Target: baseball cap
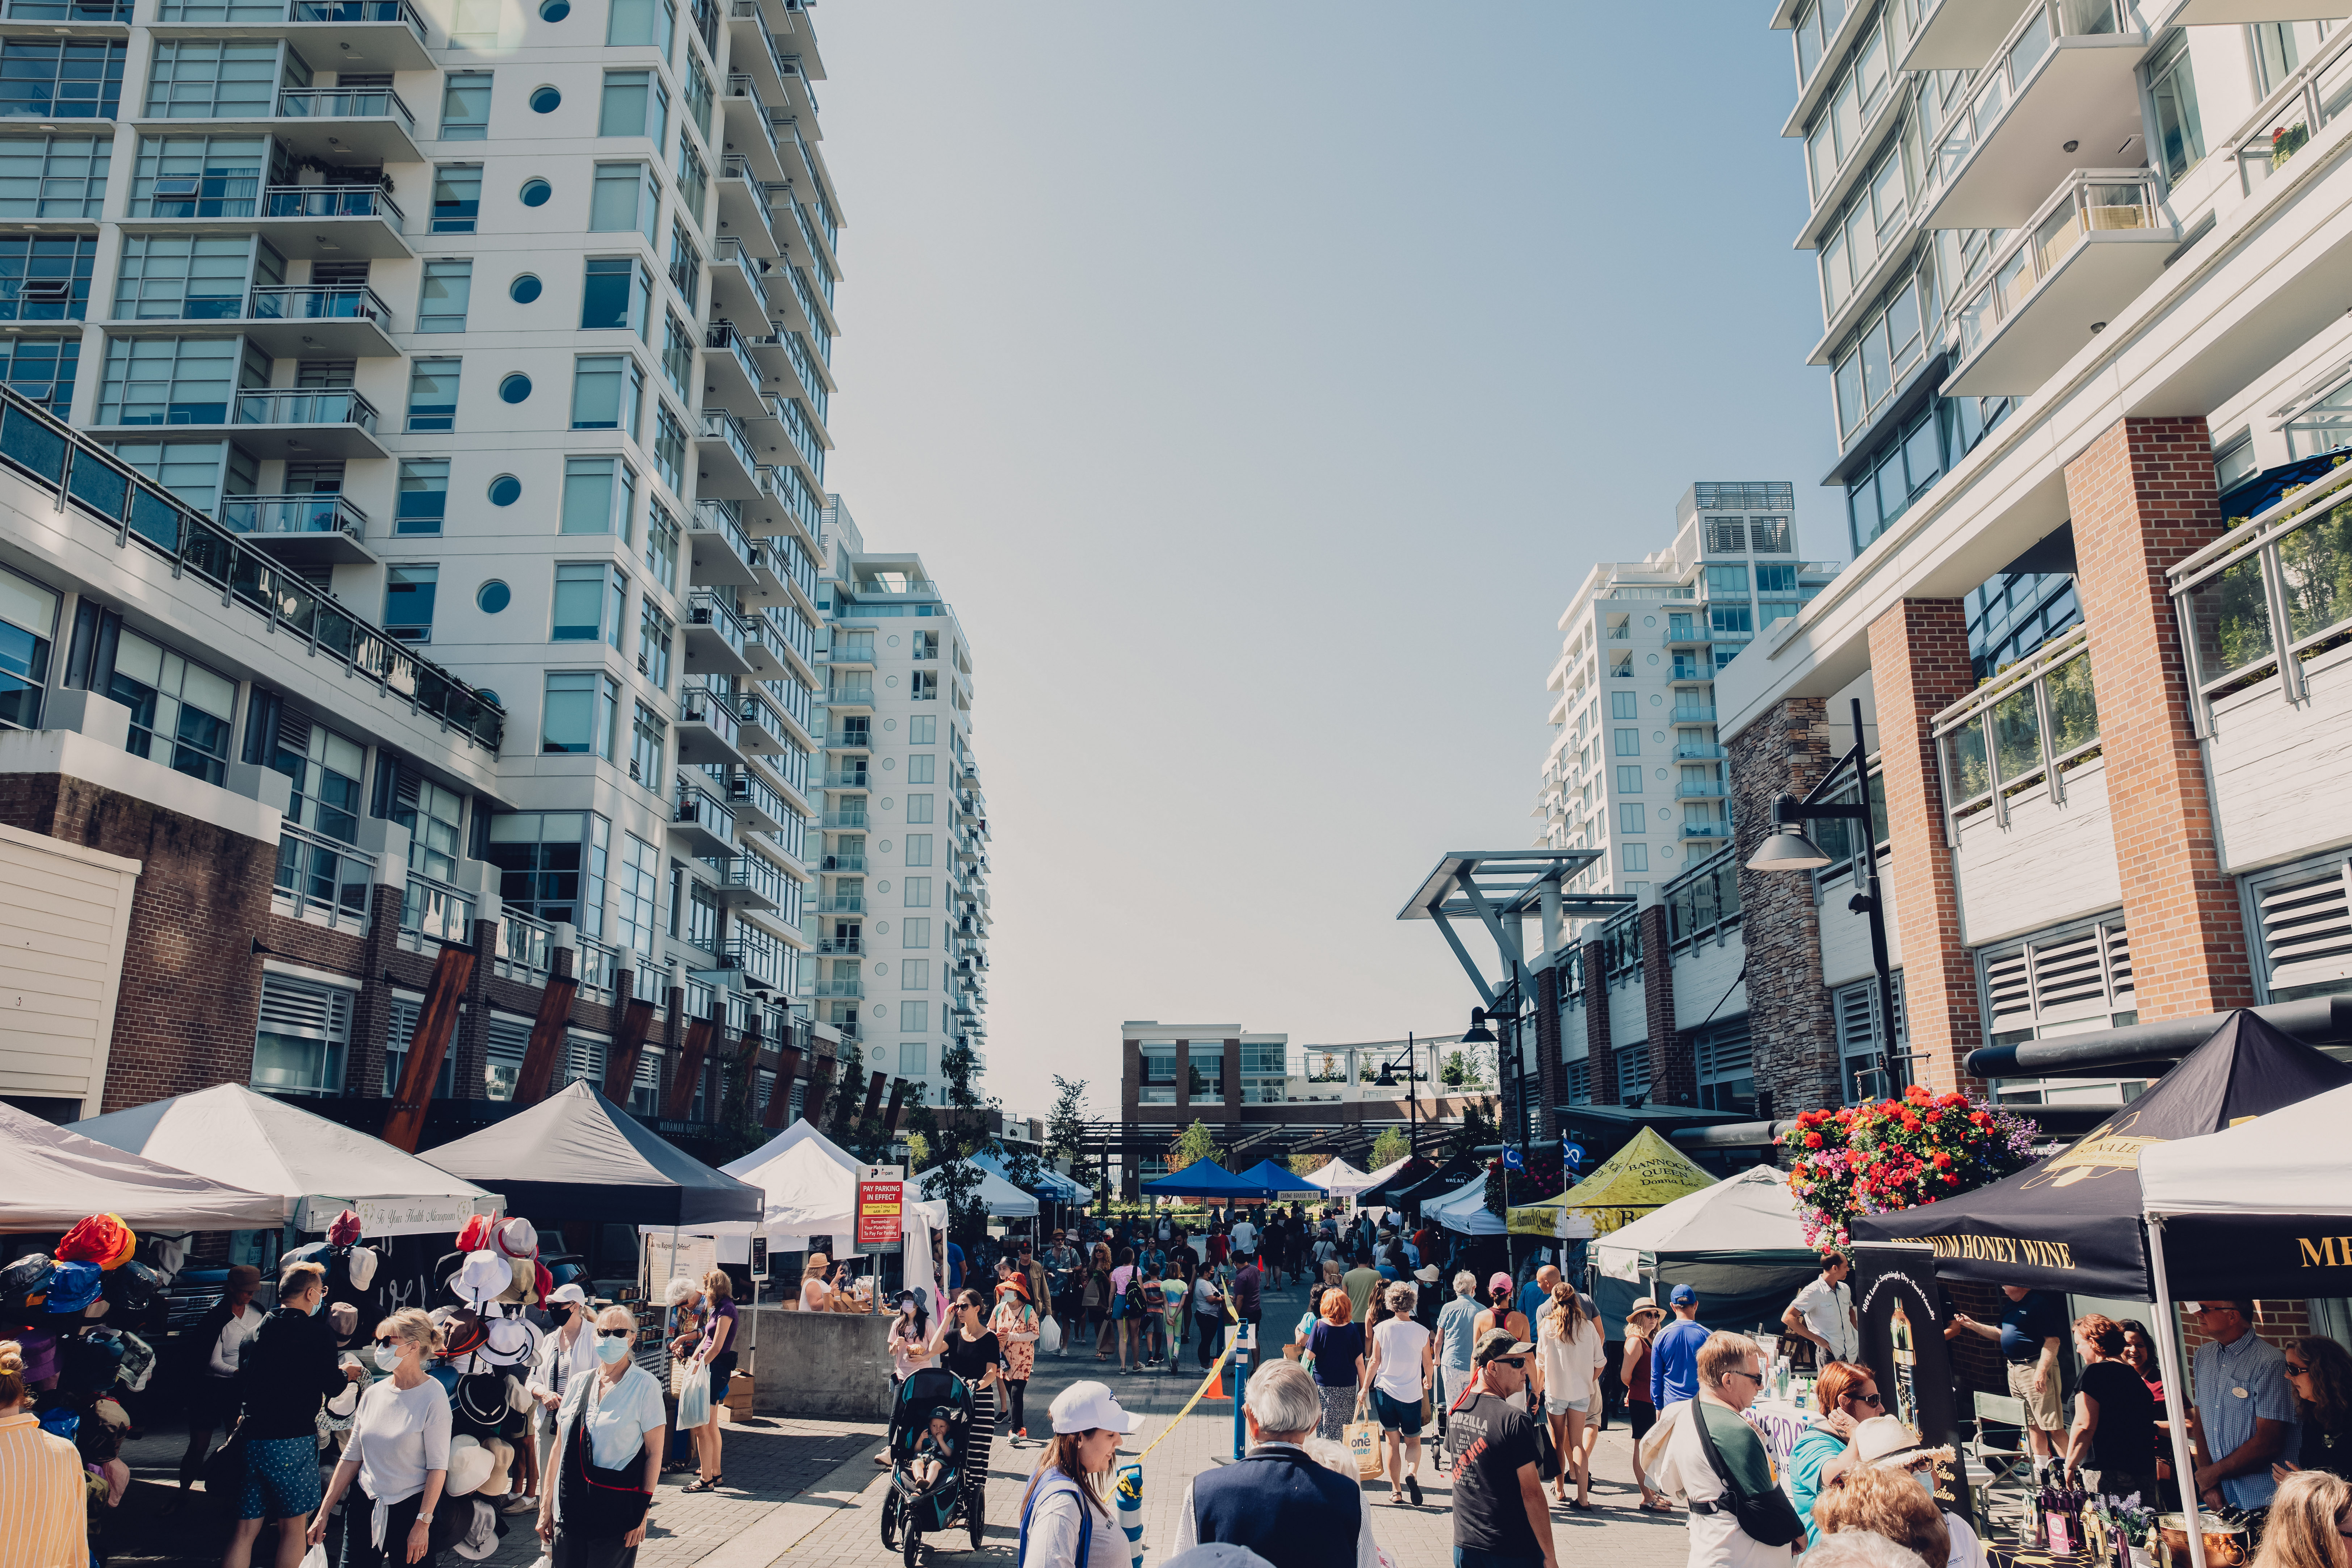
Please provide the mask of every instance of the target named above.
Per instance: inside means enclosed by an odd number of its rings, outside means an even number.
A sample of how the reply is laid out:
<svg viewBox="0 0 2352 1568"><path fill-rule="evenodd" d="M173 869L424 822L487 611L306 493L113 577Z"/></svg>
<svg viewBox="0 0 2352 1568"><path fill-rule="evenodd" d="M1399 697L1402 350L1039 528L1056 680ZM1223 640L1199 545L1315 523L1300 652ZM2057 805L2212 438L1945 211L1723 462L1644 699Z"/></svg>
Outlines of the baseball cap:
<svg viewBox="0 0 2352 1568"><path fill-rule="evenodd" d="M1058 1435L1106 1429L1130 1434L1140 1426L1144 1417L1124 1411L1108 1384L1098 1381L1085 1380L1071 1384L1054 1399L1049 1409L1054 1431Z"/></svg>
<svg viewBox="0 0 2352 1568"><path fill-rule="evenodd" d="M1498 1271L1492 1275L1487 1283L1488 1293L1497 1290L1507 1290L1511 1286L1511 1279L1507 1273Z"/></svg>
<svg viewBox="0 0 2352 1568"><path fill-rule="evenodd" d="M1680 1284L1674 1287L1670 1294L1670 1300L1676 1305L1696 1305L1698 1300L1696 1290L1689 1284Z"/></svg>
<svg viewBox="0 0 2352 1568"><path fill-rule="evenodd" d="M583 1288L575 1281L556 1287L549 1298L550 1303L566 1303L575 1305L587 1305L588 1299Z"/></svg>
<svg viewBox="0 0 2352 1568"><path fill-rule="evenodd" d="M1507 1329L1490 1329L1478 1339L1474 1352L1474 1363L1484 1364L1500 1357L1525 1355L1534 1349L1531 1343L1517 1340Z"/></svg>

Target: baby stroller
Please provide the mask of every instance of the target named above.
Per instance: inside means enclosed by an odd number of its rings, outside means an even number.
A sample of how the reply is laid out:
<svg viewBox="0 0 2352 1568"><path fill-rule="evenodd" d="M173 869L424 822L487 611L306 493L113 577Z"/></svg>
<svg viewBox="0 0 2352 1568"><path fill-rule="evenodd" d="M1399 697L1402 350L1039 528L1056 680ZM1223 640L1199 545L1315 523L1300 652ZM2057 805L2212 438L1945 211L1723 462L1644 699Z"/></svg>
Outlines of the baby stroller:
<svg viewBox="0 0 2352 1568"><path fill-rule="evenodd" d="M936 1366L914 1371L898 1388L889 1425L890 1487L884 1502L880 1531L885 1549L901 1549L906 1568L918 1568L922 1533L947 1531L961 1523L968 1529L972 1550L981 1551L984 1529L983 1509L985 1474L967 1466L973 1406L972 1394L961 1378ZM913 1468L918 1450L936 1413L946 1412L948 1457L936 1481L927 1487L917 1480Z"/></svg>

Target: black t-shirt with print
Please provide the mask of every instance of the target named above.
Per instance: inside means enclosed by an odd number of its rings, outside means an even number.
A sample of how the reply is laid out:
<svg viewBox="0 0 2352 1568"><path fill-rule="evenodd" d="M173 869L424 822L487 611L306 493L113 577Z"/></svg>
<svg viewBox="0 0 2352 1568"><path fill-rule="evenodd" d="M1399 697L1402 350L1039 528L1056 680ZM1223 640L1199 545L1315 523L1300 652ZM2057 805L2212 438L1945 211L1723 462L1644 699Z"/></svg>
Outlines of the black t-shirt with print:
<svg viewBox="0 0 2352 1568"><path fill-rule="evenodd" d="M1501 1399L1481 1391L1453 1410L1448 1417L1447 1458L1453 1479L1454 1546L1517 1560L1534 1560L1544 1555L1528 1521L1518 1477L1521 1468L1538 1462L1535 1430L1531 1417Z"/></svg>
<svg viewBox="0 0 2352 1568"><path fill-rule="evenodd" d="M2155 1403L2146 1384L2135 1370L2120 1361L2100 1361L2084 1367L2079 1381L2079 1393L2091 1396L2098 1407L2098 1425L2092 1436L2092 1461L2095 1468L2134 1474L2147 1474L2150 1468L2148 1457L2154 1450Z"/></svg>

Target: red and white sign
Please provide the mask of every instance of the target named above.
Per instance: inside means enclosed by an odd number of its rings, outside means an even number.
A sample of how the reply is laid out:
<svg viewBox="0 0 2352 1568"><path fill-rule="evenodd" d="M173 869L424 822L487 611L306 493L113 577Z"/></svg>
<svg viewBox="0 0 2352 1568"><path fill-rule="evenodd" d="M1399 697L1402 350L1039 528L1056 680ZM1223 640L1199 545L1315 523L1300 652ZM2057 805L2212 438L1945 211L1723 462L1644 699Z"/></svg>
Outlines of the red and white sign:
<svg viewBox="0 0 2352 1568"><path fill-rule="evenodd" d="M858 1175L856 1246L861 1250L895 1250L900 1242L904 1197L904 1167L893 1165L861 1165Z"/></svg>

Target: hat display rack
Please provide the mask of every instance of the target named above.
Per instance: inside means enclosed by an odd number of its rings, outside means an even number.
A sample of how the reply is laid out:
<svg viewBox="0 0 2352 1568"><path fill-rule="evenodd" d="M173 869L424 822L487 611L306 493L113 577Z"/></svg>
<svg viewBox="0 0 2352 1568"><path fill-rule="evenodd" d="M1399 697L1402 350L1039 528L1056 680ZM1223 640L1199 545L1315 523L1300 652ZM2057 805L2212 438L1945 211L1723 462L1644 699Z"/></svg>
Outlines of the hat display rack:
<svg viewBox="0 0 2352 1568"><path fill-rule="evenodd" d="M455 1550L467 1561L488 1555L506 1528L488 1499L510 1496L519 1445L529 1442L529 1418L532 1405L524 1382L545 1338L545 1329L529 1314L555 1294L551 1276L541 1258L536 1228L527 1218L475 1215L459 1234L457 1247L435 1264L436 1294L447 1298L429 1309L446 1341L430 1374L447 1390L454 1432L445 1496L472 1503L467 1526Z"/></svg>
<svg viewBox="0 0 2352 1568"><path fill-rule="evenodd" d="M54 1375L55 1385L38 1394L33 1410L42 1428L76 1444L85 1463L102 1465L116 1457L128 1418L116 1396L120 1390L143 1390L153 1373L166 1320L165 1284L185 1255L184 1247L149 1245L154 1264L135 1258L142 1238L117 1214L102 1213L80 1218L57 1243L55 1253L27 1252L0 1267L0 1339L16 1339L23 1346L28 1380L37 1384Z"/></svg>

